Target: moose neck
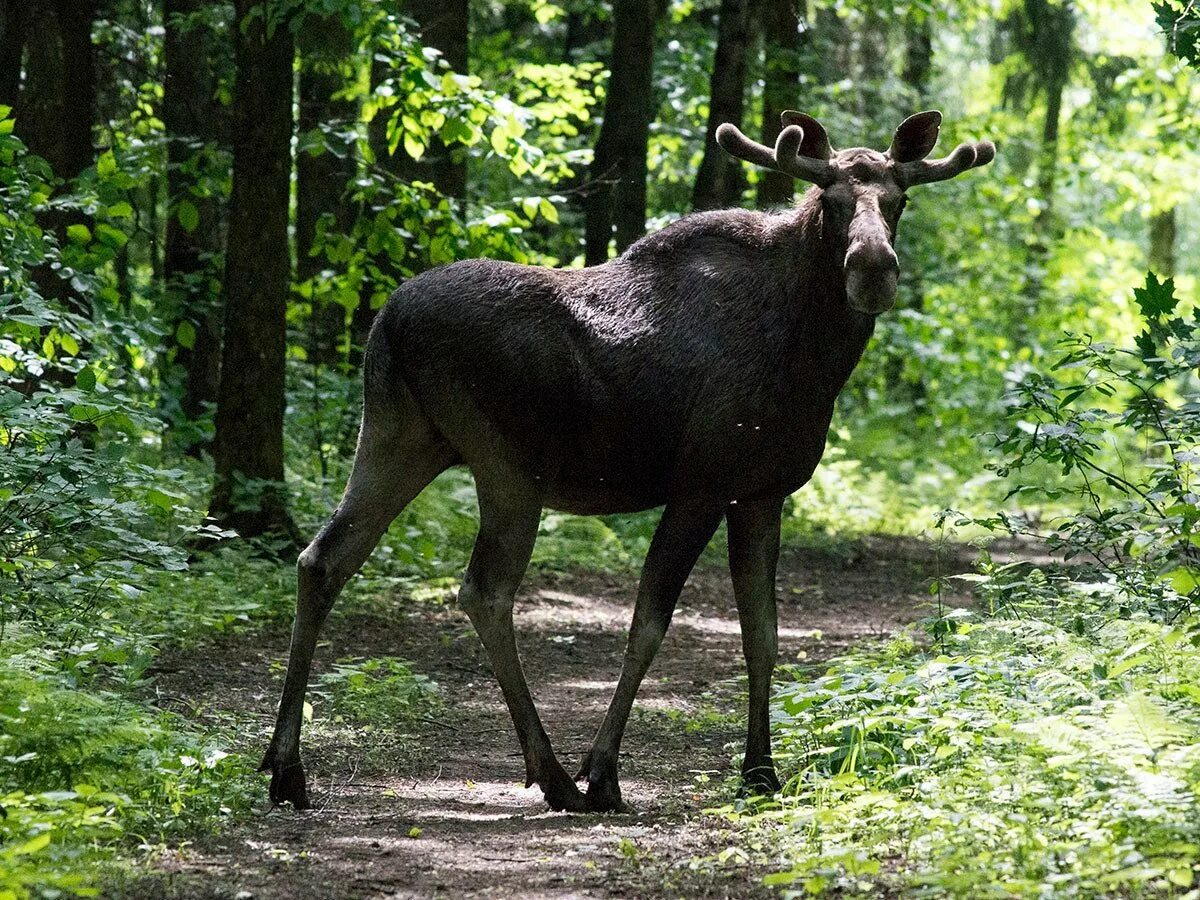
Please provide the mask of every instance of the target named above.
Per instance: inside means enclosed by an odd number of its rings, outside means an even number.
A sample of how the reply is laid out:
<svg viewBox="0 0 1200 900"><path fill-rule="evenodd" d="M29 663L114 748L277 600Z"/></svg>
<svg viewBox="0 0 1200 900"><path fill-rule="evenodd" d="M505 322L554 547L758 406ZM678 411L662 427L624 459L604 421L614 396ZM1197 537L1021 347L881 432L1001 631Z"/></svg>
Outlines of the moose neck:
<svg viewBox="0 0 1200 900"><path fill-rule="evenodd" d="M845 242L828 233L823 219L820 187L808 190L797 206L795 224L799 239L795 273L792 279L798 316L795 323L794 346L801 349L800 357L795 360L797 373L812 383L813 376L831 403L845 384L862 355L875 327L875 317L852 310L847 301L844 266Z"/></svg>

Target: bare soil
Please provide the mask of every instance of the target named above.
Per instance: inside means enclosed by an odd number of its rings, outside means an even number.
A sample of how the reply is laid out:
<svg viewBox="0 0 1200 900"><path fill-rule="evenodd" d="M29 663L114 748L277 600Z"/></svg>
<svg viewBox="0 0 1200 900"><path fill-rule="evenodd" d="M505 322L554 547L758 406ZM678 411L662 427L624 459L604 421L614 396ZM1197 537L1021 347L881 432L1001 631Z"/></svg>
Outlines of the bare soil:
<svg viewBox="0 0 1200 900"><path fill-rule="evenodd" d="M661 652L643 686L624 742L621 779L630 814L576 815L549 812L537 788L523 787L523 765L509 719L485 655L465 616L450 606L398 597L382 599L378 610L334 612L318 650L317 671L346 656L400 656L438 683L447 708L418 733L374 734L361 741L335 731L305 735L304 751L316 810L268 809L264 775L260 812L234 830L155 857L150 873L112 896L179 898L639 897L752 897L769 895L760 866L712 861L736 841L722 817L704 811L734 801L733 761L744 737L744 683L739 631L727 573L718 567L701 565L690 579ZM784 550L778 575L781 661L818 664L864 639L882 638L928 613L928 583L937 570L965 572L973 554L963 547L936 561L930 546L908 539L870 538L827 551ZM532 573L518 597L517 628L524 664L546 725L564 766L573 771L597 728L618 675L636 584L631 576ZM287 649L287 629L280 625L166 659L156 683L162 702L198 717L239 721L249 747L266 741Z"/></svg>

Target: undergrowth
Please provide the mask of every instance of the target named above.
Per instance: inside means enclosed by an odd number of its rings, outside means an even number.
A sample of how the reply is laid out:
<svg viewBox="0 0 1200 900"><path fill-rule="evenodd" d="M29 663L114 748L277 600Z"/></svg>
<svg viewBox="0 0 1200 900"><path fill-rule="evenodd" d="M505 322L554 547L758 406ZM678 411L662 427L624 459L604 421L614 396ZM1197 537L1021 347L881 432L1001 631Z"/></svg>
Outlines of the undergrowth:
<svg viewBox="0 0 1200 900"><path fill-rule="evenodd" d="M1002 618L980 620L960 613L935 647L923 649L910 633L838 660L814 682L798 671L776 698L777 756L786 784L778 807L741 821L777 842L787 864L767 881L805 893L877 893L883 888L919 895L1067 897L1180 895L1194 884L1200 839L1200 619L1169 625L1147 621L1114 621L1095 633L1077 634L1045 620Z"/></svg>
<svg viewBox="0 0 1200 900"><path fill-rule="evenodd" d="M879 894L974 897L1200 897L1200 575L1200 404L1195 400L1200 359L1200 316L1175 296L1172 283L1150 276L1134 296L1146 326L1129 348L1070 334L1061 343L1065 354L1045 372L1032 372L1011 392L1011 425L993 437L1003 459L993 467L1010 484L1010 496L1053 501L1062 512L1003 511L982 520L948 512L939 519L1038 541L1057 558L1054 565L998 564L985 553L976 573L958 576L977 585L978 611L938 608L922 641L914 631L833 661L822 676L795 668L773 702L778 758L786 783L777 805L726 810L753 839L777 856L767 881L794 894ZM931 573L935 596L946 586L940 573ZM1046 486L1048 464L1062 473Z"/></svg>

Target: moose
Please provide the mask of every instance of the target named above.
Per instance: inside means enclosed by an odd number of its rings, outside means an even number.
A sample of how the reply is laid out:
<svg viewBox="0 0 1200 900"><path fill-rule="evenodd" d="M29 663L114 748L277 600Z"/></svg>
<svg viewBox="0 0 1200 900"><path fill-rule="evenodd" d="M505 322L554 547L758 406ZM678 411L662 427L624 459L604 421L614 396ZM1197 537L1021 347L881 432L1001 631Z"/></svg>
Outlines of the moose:
<svg viewBox="0 0 1200 900"><path fill-rule="evenodd" d="M726 122L716 138L729 155L812 183L794 208L769 213L734 209L690 215L634 243L618 258L591 268L560 270L487 260L463 261L422 273L395 291L374 321L366 348L361 429L349 482L333 516L299 558L298 598L287 671L275 731L263 761L272 802L309 806L299 744L305 691L319 630L342 588L365 561L390 523L437 475L452 466L467 465L476 482L480 527L458 597L488 654L523 751L527 786L537 784L552 810L603 812L624 809L618 778L618 754L636 693L663 640L686 578L723 519L727 522L728 558L748 673L748 730L741 776L744 791L778 791L770 744L769 694L778 649L775 579L783 501L808 481L822 457L836 399L865 350L877 316L894 305L899 268L893 242L909 188L954 177L995 158L992 142L963 143L942 159L930 159L943 119L937 110L914 114L897 127L888 151L832 148L825 128L809 114L787 111L774 148L755 142ZM514 597L529 562L543 507L582 515L630 512L664 507L641 572L621 674L605 717L575 779L559 764L522 671L513 626Z"/></svg>

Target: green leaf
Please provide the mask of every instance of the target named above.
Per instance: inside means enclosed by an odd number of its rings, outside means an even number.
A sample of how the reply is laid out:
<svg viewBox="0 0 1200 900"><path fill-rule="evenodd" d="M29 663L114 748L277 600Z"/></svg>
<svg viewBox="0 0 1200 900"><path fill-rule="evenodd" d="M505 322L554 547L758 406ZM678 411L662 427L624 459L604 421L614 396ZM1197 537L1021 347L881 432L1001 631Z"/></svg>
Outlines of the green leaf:
<svg viewBox="0 0 1200 900"><path fill-rule="evenodd" d="M504 155L508 142L507 132L503 127L498 127L492 130L489 140L492 148L497 155Z"/></svg>
<svg viewBox="0 0 1200 900"><path fill-rule="evenodd" d="M130 203L126 201L120 201L109 206L106 211L109 217L118 219L131 218L133 214L133 209Z"/></svg>
<svg viewBox="0 0 1200 900"><path fill-rule="evenodd" d="M1167 278L1160 282L1154 273L1148 272L1146 276L1146 283L1144 287L1134 289L1134 296L1143 317L1149 320L1153 320L1174 310L1179 301L1174 295L1174 283L1172 278Z"/></svg>
<svg viewBox="0 0 1200 900"><path fill-rule="evenodd" d="M198 227L199 221L199 214L197 209L191 201L185 198L179 201L177 212L178 221L185 231L192 233Z"/></svg>
<svg viewBox="0 0 1200 900"><path fill-rule="evenodd" d="M1183 596L1187 596L1200 587L1200 579L1196 570L1186 567L1179 567L1164 574L1163 578L1168 581L1177 593Z"/></svg>
<svg viewBox="0 0 1200 900"><path fill-rule="evenodd" d="M540 212L544 219L551 223L559 223L559 217L557 209L549 199L542 198L539 205Z"/></svg>
<svg viewBox="0 0 1200 900"><path fill-rule="evenodd" d="M49 845L51 837L51 831L46 831L23 843L17 846L8 851L9 856L29 855L40 851Z"/></svg>
<svg viewBox="0 0 1200 900"><path fill-rule="evenodd" d="M176 339L178 344L186 349L193 349L195 345L197 334L194 325L189 321L185 320L181 320L178 325L176 331Z"/></svg>
<svg viewBox="0 0 1200 900"><path fill-rule="evenodd" d="M403 138L403 143L405 151L412 159L418 160L425 154L425 147L411 132L405 131Z"/></svg>
<svg viewBox="0 0 1200 900"><path fill-rule="evenodd" d="M99 157L96 164L97 174L102 177L109 177L117 172L117 166L113 152L109 149Z"/></svg>
<svg viewBox="0 0 1200 900"><path fill-rule="evenodd" d="M89 367L85 367L76 374L75 384L82 390L91 392L95 387L97 382L95 371Z"/></svg>
<svg viewBox="0 0 1200 900"><path fill-rule="evenodd" d="M104 222L98 222L95 226L95 233L97 241L113 249L119 249L127 243L129 238L124 232Z"/></svg>
<svg viewBox="0 0 1200 900"><path fill-rule="evenodd" d="M68 225L67 232L68 239L76 243L85 244L89 242L91 238L91 231L86 225L79 223Z"/></svg>

